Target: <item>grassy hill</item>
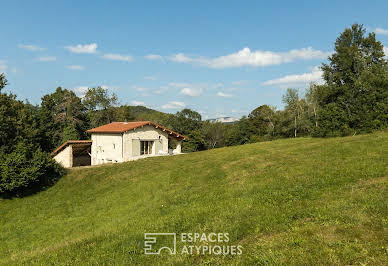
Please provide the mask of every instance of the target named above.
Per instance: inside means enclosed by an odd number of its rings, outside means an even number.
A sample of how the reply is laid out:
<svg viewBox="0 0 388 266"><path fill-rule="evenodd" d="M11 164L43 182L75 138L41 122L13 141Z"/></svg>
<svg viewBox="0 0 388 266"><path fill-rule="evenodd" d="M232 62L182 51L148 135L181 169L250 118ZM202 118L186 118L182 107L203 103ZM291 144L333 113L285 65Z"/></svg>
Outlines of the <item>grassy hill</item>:
<svg viewBox="0 0 388 266"><path fill-rule="evenodd" d="M324 139L298 138L224 148L178 156L153 158L113 165L72 170L52 188L24 199L0 200L0 264L136 264L275 264L386 264L388 257L388 132L379 132L374 134L342 138ZM170 255L166 253L159 255L144 255L144 232L206 232L229 232L229 245L242 245L243 255ZM178 240L178 251L182 245Z"/></svg>

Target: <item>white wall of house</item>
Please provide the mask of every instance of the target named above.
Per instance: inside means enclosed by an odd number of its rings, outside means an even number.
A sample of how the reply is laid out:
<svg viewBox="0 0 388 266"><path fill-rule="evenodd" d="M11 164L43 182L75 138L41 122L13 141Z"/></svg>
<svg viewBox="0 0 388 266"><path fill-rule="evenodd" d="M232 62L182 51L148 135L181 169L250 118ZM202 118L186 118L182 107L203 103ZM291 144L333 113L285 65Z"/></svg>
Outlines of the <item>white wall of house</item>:
<svg viewBox="0 0 388 266"><path fill-rule="evenodd" d="M168 152L168 133L161 129L157 129L153 126L147 125L142 127L122 133L117 134L105 133L92 133L92 141L91 156L92 154L91 164L94 165L102 164L112 162L120 162L127 161L140 156L140 141L153 141L152 152L150 155L157 155L162 153L167 154Z"/></svg>
<svg viewBox="0 0 388 266"><path fill-rule="evenodd" d="M67 147L58 153L54 156L54 160L61 164L63 167L68 168L72 167L73 165L73 158L72 145L68 145Z"/></svg>
<svg viewBox="0 0 388 266"><path fill-rule="evenodd" d="M128 131L124 133L124 159L127 160L138 155L133 152L137 149L131 146L133 145L139 145L138 141L155 141L152 150L152 154L158 155L160 150L164 154L168 153L168 133L149 125L143 127Z"/></svg>
<svg viewBox="0 0 388 266"><path fill-rule="evenodd" d="M113 134L111 133L93 133L91 137L92 141L91 154L91 164L94 165L116 162L123 162L123 150L122 133Z"/></svg>

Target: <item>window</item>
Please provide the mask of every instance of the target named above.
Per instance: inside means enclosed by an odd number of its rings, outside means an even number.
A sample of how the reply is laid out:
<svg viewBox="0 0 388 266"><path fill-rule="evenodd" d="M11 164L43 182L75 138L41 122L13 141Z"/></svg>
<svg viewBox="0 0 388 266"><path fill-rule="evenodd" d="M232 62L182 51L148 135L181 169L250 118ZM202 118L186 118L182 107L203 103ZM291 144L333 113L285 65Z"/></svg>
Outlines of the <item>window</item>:
<svg viewBox="0 0 388 266"><path fill-rule="evenodd" d="M140 155L143 155L152 154L153 141L140 141Z"/></svg>
<svg viewBox="0 0 388 266"><path fill-rule="evenodd" d="M113 149L115 149L115 144L113 144Z"/></svg>

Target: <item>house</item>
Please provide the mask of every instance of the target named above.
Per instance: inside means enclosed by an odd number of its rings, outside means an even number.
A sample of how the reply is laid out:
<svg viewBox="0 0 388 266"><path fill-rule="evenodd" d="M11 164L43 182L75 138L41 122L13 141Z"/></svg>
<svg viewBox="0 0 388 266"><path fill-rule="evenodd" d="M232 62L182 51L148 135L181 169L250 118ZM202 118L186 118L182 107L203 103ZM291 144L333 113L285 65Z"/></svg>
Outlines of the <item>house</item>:
<svg viewBox="0 0 388 266"><path fill-rule="evenodd" d="M128 161L146 157L181 153L181 141L187 139L187 137L155 123L148 121L139 121L135 122L114 122L86 131L91 134L91 140L75 140L67 141L55 150L52 154L57 162L62 164L65 167L70 167L88 165L95 165ZM169 141L173 141L175 145L175 149L169 151Z"/></svg>

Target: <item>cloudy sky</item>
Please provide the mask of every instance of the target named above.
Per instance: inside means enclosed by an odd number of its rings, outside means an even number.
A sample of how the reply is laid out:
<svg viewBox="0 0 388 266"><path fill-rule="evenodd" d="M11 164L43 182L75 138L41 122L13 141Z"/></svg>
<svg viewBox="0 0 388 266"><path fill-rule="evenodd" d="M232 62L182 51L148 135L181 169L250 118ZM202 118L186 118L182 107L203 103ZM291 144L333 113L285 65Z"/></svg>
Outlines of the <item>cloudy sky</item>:
<svg viewBox="0 0 388 266"><path fill-rule="evenodd" d="M174 113L186 107L196 110L206 118L225 116L241 117L260 105L269 104L282 108L281 97L287 87L298 88L303 91L310 82L321 82L321 72L319 67L333 50L333 44L336 38L344 29L354 23L364 24L368 31L375 31L378 39L388 47L388 1L374 1L373 5L363 1L319 1L287 1L281 2L267 1L174 1L8 1L1 4L0 72L5 72L9 81L8 91L16 93L20 99L26 99L37 105L44 94L53 92L57 86L72 89L80 96L87 87L103 86L117 93L122 104L143 105L166 112Z"/></svg>

